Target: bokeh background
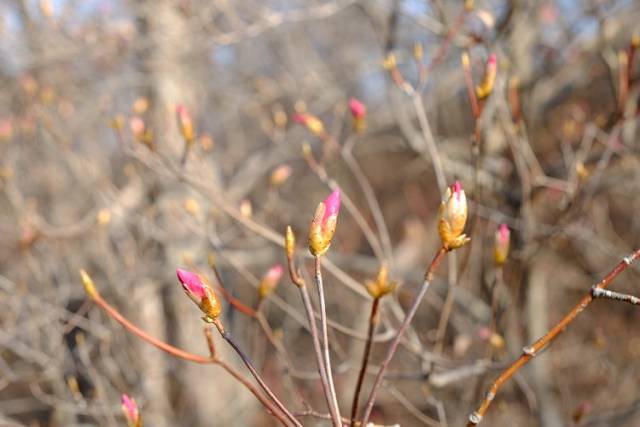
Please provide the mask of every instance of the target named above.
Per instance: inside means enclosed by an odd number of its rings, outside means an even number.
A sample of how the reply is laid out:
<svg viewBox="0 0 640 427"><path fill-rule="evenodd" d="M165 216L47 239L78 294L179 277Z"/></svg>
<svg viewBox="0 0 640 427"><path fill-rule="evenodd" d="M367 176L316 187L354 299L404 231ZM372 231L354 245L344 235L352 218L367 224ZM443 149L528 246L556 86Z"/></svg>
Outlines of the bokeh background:
<svg viewBox="0 0 640 427"><path fill-rule="evenodd" d="M214 257L226 288L248 306L257 303L256 285L270 266L285 262L281 236L289 223L303 244L315 206L337 185L343 189L343 207L325 273L333 364L343 414L348 412L364 343L370 304L364 285L385 261L401 288L384 300L365 396L383 352L416 292L426 265L439 246L436 215L444 187L458 178L470 198L469 245L447 257L393 363L373 413L379 424L462 426L493 378L531 342L555 324L600 277L640 244L640 144L637 131L640 65L634 51L640 18L638 1L515 0L477 1L470 11L462 1L425 0L1 0L0 13L0 424L8 426L125 426L119 403L121 392L136 397L147 426L275 426L251 395L218 367L197 365L174 359L129 334L86 298L77 271L86 268L104 297L149 334L195 353L207 355L200 316L175 279L175 267L197 269L213 281L207 261ZM503 387L484 421L487 426L637 426L640 422L640 309L603 299L592 304L551 347ZM296 369L288 369L254 322L225 304L224 321L277 392L294 411L325 411L299 293L286 277L261 309ZM461 58L469 55L473 84L480 84L490 52L498 56L495 86L477 121L472 113ZM511 252L504 268L494 266L494 232L501 222L511 229ZM192 115L197 139L187 152L175 118L179 103ZM351 96L367 105L366 130L356 134L347 104ZM322 120L327 133L322 139L291 119L295 113L313 114ZM613 284L615 290L639 294L637 269L631 268ZM218 340L220 356L242 370L241 362ZM305 416L303 425L322 425L322 420ZM389 69L389 53L397 59L397 69Z"/></svg>

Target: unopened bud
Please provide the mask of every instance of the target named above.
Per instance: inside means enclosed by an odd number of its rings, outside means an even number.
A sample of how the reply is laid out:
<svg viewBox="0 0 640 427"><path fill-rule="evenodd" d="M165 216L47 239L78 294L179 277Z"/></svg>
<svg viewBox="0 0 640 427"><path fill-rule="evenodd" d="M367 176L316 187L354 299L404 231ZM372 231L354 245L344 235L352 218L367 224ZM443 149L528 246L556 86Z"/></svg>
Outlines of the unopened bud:
<svg viewBox="0 0 640 427"><path fill-rule="evenodd" d="M505 263L508 255L510 243L510 230L506 224L502 223L498 229L495 233L494 244L494 258L496 265L501 266Z"/></svg>
<svg viewBox="0 0 640 427"><path fill-rule="evenodd" d="M394 291L397 286L397 282L389 281L388 278L388 267L384 263L380 268L376 280L372 281L367 281L366 285L368 293L374 298L378 299Z"/></svg>
<svg viewBox="0 0 640 427"><path fill-rule="evenodd" d="M481 100L487 98L491 93L494 87L497 69L497 62L496 55L492 53L489 57L486 66L485 72L482 83L476 87L476 92L477 98Z"/></svg>
<svg viewBox="0 0 640 427"><path fill-rule="evenodd" d="M423 60L424 54L424 50L422 44L418 42L417 41L414 45L413 54L414 52L414 57L417 61L421 62Z"/></svg>
<svg viewBox="0 0 640 427"><path fill-rule="evenodd" d="M217 296L211 287L206 284L198 274L178 268L176 271L178 278L186 294L200 309L204 314L203 320L211 323L217 319L221 312L222 308L221 304Z"/></svg>
<svg viewBox="0 0 640 427"><path fill-rule="evenodd" d="M356 133L362 133L365 128L365 119L367 111L366 106L361 102L355 98L351 98L349 101L349 105L351 113L353 119L354 129Z"/></svg>
<svg viewBox="0 0 640 427"><path fill-rule="evenodd" d="M189 112L183 104L179 104L176 108L176 112L178 124L180 132L184 139L187 145L192 145L195 139L195 136L193 122L191 116Z"/></svg>
<svg viewBox="0 0 640 427"><path fill-rule="evenodd" d="M470 239L463 233L467 217L467 203L465 193L460 184L457 180L452 186L448 188L439 210L439 221L438 230L444 247L449 250L455 249L460 247L467 243Z"/></svg>
<svg viewBox="0 0 640 427"><path fill-rule="evenodd" d="M295 251L295 236L290 226L287 226L285 237L285 246L286 254L288 259L292 259Z"/></svg>
<svg viewBox="0 0 640 427"><path fill-rule="evenodd" d="M383 68L387 71L391 71L397 67L397 62L396 57L393 53L389 53L382 63Z"/></svg>
<svg viewBox="0 0 640 427"><path fill-rule="evenodd" d="M81 269L80 272L81 280L85 290L87 294L91 299L95 299L96 298L98 294L94 283L92 279L84 269Z"/></svg>
<svg viewBox="0 0 640 427"><path fill-rule="evenodd" d="M121 405L123 413L127 421L127 427L142 427L142 420L139 411L138 407L134 399L125 394L121 395Z"/></svg>
<svg viewBox="0 0 640 427"><path fill-rule="evenodd" d="M320 119L313 115L306 113L298 113L293 116L294 121L303 125L313 134L319 137L325 136L325 131L323 123Z"/></svg>
<svg viewBox="0 0 640 427"><path fill-rule="evenodd" d="M316 209L311 225L308 239L310 251L316 257L323 255L328 250L335 233L340 205L340 190L337 189L326 198L324 202L319 203Z"/></svg>
<svg viewBox="0 0 640 427"><path fill-rule="evenodd" d="M270 177L270 182L273 187L278 187L288 180L292 173L292 168L288 165L282 165L274 169Z"/></svg>
<svg viewBox="0 0 640 427"><path fill-rule="evenodd" d="M268 271L263 277L259 285L259 295L260 299L264 299L268 297L275 289L279 283L283 275L283 267L279 264L277 264L268 270Z"/></svg>

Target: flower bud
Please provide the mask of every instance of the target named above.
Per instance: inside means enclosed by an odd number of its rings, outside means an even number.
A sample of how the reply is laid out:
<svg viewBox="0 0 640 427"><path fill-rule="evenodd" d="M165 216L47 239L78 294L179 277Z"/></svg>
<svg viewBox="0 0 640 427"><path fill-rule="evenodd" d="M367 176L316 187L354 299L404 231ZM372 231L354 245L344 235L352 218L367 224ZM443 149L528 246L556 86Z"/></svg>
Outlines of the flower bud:
<svg viewBox="0 0 640 427"><path fill-rule="evenodd" d="M365 119L367 111L366 106L362 102L352 97L349 101L349 106L352 116L354 129L356 133L362 133L365 128Z"/></svg>
<svg viewBox="0 0 640 427"><path fill-rule="evenodd" d="M319 137L325 136L325 130L322 121L318 118L310 114L306 113L298 113L293 116L294 121L303 125L313 134Z"/></svg>
<svg viewBox="0 0 640 427"><path fill-rule="evenodd" d="M337 219L340 206L340 190L337 189L327 197L324 202L319 203L316 209L311 225L308 239L310 251L316 257L323 255L328 250L335 232L337 223Z"/></svg>
<svg viewBox="0 0 640 427"><path fill-rule="evenodd" d="M452 186L448 188L439 210L439 221L438 230L444 247L449 250L455 249L460 247L467 243L471 239L462 233L466 224L467 214L467 205L465 193L458 180Z"/></svg>
<svg viewBox="0 0 640 427"><path fill-rule="evenodd" d="M394 291L397 286L397 282L390 282L388 279L388 268L386 265L382 265L379 270L377 277L375 281L367 281L366 285L368 293L375 299L378 299Z"/></svg>
<svg viewBox="0 0 640 427"><path fill-rule="evenodd" d="M281 165L272 171L270 178L270 184L274 187L278 187L285 183L292 173L292 168L288 165Z"/></svg>
<svg viewBox="0 0 640 427"><path fill-rule="evenodd" d="M134 399L125 394L121 395L121 405L123 413L127 421L127 427L142 427L142 420L139 411L138 407Z"/></svg>
<svg viewBox="0 0 640 427"><path fill-rule="evenodd" d="M259 295L260 299L264 299L268 297L275 289L279 283L283 275L283 269L282 265L278 264L268 270L267 272L263 277L259 285Z"/></svg>
<svg viewBox="0 0 640 427"><path fill-rule="evenodd" d="M494 254L494 258L496 265L500 266L504 265L508 255L510 242L510 230L506 224L502 223L498 229L495 233Z"/></svg>
<svg viewBox="0 0 640 427"><path fill-rule="evenodd" d="M179 104L176 108L176 112L179 129L187 145L192 145L195 139L194 129L193 122L191 116L189 112L183 104Z"/></svg>
<svg viewBox="0 0 640 427"><path fill-rule="evenodd" d="M81 280L83 284L85 290L88 295L91 299L95 299L97 295L97 291L96 290L95 285L92 279L84 269L81 269L80 272Z"/></svg>
<svg viewBox="0 0 640 427"><path fill-rule="evenodd" d="M285 238L285 246L286 254L288 259L292 259L295 251L295 236L290 226L287 226Z"/></svg>
<svg viewBox="0 0 640 427"><path fill-rule="evenodd" d="M497 61L496 56L493 52L489 57L486 65L485 74L482 83L476 87L476 93L477 97L481 100L487 98L491 93L493 89L495 81L497 69Z"/></svg>
<svg viewBox="0 0 640 427"><path fill-rule="evenodd" d="M206 315L202 318L208 322L213 322L220 315L222 307L220 301L215 293L202 279L198 274L178 268L176 271L179 280L186 294L200 309Z"/></svg>
<svg viewBox="0 0 640 427"><path fill-rule="evenodd" d="M387 71L390 71L397 68L397 62L396 57L393 53L389 53L385 59L384 59L382 64L383 68Z"/></svg>

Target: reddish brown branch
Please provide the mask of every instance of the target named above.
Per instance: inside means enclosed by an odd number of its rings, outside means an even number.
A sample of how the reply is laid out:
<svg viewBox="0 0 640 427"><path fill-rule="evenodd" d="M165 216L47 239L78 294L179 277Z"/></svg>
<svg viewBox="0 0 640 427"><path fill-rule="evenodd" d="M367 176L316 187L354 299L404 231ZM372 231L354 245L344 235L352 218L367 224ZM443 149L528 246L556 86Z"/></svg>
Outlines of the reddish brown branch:
<svg viewBox="0 0 640 427"><path fill-rule="evenodd" d="M502 372L489 389L477 410L470 414L467 427L471 427L475 426L481 422L501 386L533 358L553 342L575 319L583 310L585 310L594 299L590 290L568 314L546 334L537 340L534 344L523 349L523 354L510 366L506 370ZM609 273L597 284L592 289L605 289L617 276L628 268L640 255L640 249L636 251L624 259Z"/></svg>

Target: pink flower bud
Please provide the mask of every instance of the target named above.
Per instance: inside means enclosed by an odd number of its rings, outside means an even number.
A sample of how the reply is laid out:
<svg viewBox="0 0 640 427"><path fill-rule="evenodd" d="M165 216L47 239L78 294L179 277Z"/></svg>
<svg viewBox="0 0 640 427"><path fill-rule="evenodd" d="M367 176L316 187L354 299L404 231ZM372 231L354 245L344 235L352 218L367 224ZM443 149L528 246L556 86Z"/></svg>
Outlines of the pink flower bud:
<svg viewBox="0 0 640 427"><path fill-rule="evenodd" d="M319 256L323 254L328 250L335 232L337 223L337 219L340 207L340 190L337 189L326 198L324 202L320 203L316 209L310 229L309 238L309 246L311 253L315 256Z"/></svg>
<svg viewBox="0 0 640 427"><path fill-rule="evenodd" d="M510 242L510 230L506 224L502 223L498 229L495 233L494 252L494 257L495 263L499 266L503 265L507 258L509 250Z"/></svg>
<svg viewBox="0 0 640 427"><path fill-rule="evenodd" d="M141 419L137 405L134 399L130 397L126 394L121 395L121 404L123 413L127 421L128 427L141 427L142 425Z"/></svg>
<svg viewBox="0 0 640 427"><path fill-rule="evenodd" d="M489 57L487 61L485 72L482 83L476 87L476 94L479 99L484 99L488 97L491 93L493 89L495 81L497 70L497 60L496 56L493 52Z"/></svg>
<svg viewBox="0 0 640 427"><path fill-rule="evenodd" d="M293 117L294 121L303 125L313 134L320 137L325 134L324 125L320 119L310 114L306 113L296 113Z"/></svg>
<svg viewBox="0 0 640 427"><path fill-rule="evenodd" d="M176 112L180 131L187 144L192 144L195 138L194 135L194 131L193 122L190 114L183 104L178 104L176 108Z"/></svg>
<svg viewBox="0 0 640 427"><path fill-rule="evenodd" d="M355 98L350 98L349 105L353 120L354 129L356 133L363 133L365 126L365 119L367 111L365 105Z"/></svg>
<svg viewBox="0 0 640 427"><path fill-rule="evenodd" d="M442 241L445 248L450 250L458 248L464 245L470 240L463 232L466 223L467 215L467 203L465 193L460 184L457 180L452 186L448 188L444 199L441 203L439 214L439 221L438 230Z"/></svg>
<svg viewBox="0 0 640 427"><path fill-rule="evenodd" d="M186 294L201 310L205 315L205 319L211 321L216 319L221 314L221 305L215 293L202 279L198 274L178 268L176 271L178 278Z"/></svg>
<svg viewBox="0 0 640 427"><path fill-rule="evenodd" d="M131 117L129 124L132 134L138 138L141 138L145 131L146 127L144 122L141 118L137 117L133 117L132 119Z"/></svg>
<svg viewBox="0 0 640 427"><path fill-rule="evenodd" d="M349 105L351 113L354 118L363 118L366 114L367 110L365 105L357 99L352 97L349 101Z"/></svg>
<svg viewBox="0 0 640 427"><path fill-rule="evenodd" d="M275 289L279 283L283 275L284 270L281 264L277 264L268 270L261 280L259 287L259 295L261 299L268 297Z"/></svg>

